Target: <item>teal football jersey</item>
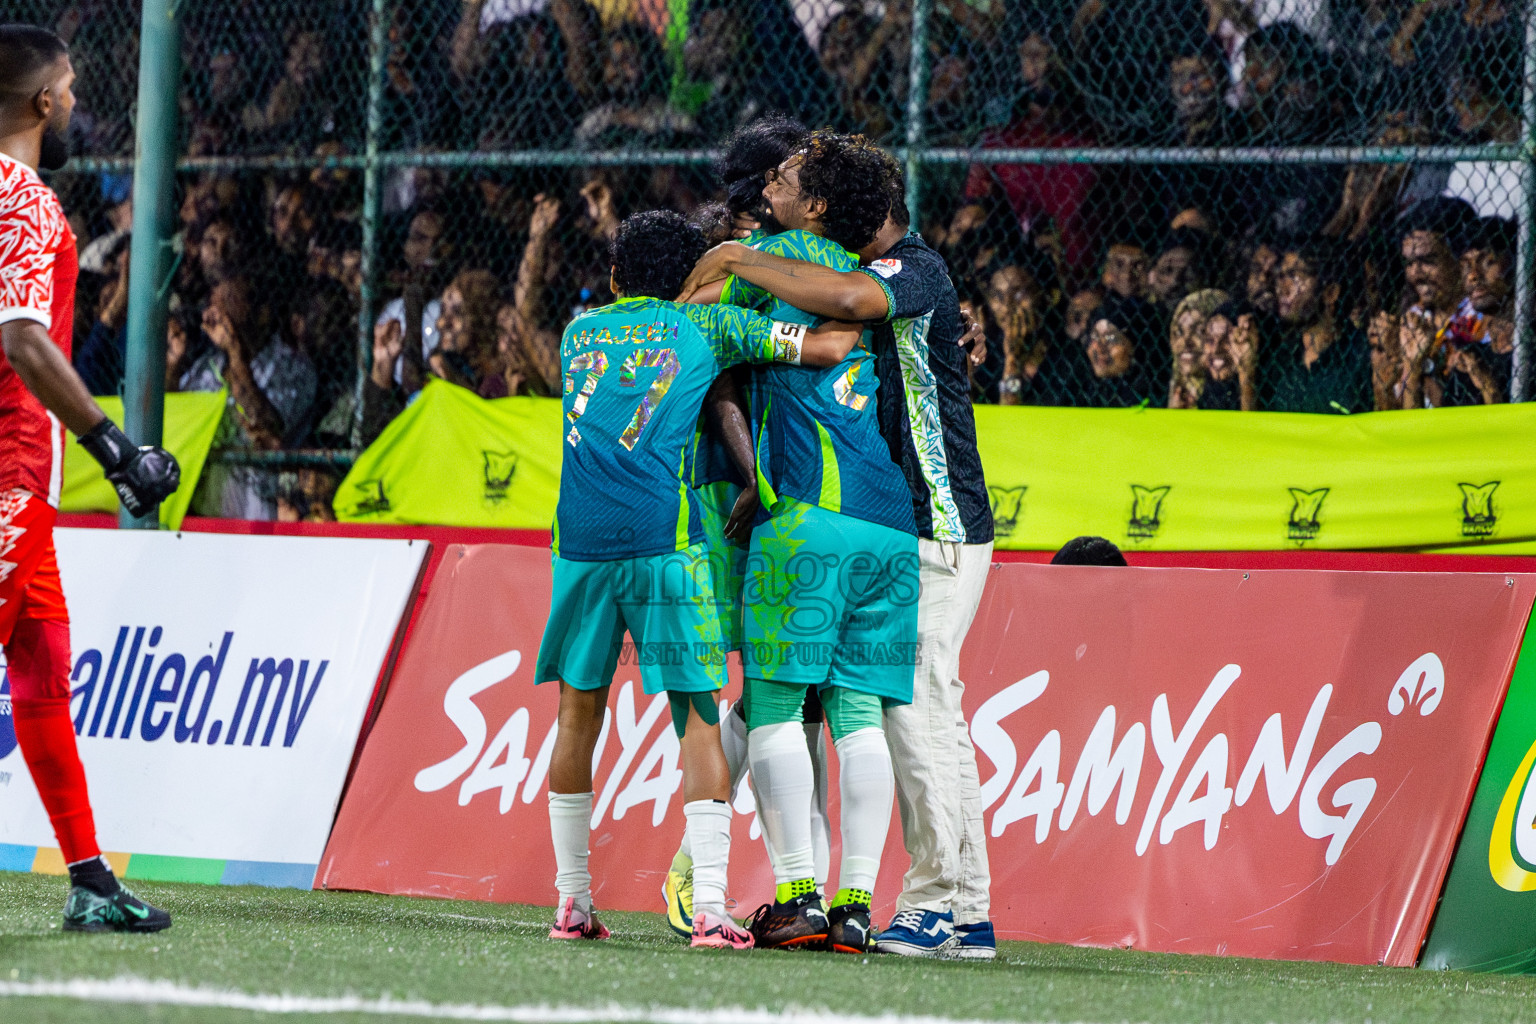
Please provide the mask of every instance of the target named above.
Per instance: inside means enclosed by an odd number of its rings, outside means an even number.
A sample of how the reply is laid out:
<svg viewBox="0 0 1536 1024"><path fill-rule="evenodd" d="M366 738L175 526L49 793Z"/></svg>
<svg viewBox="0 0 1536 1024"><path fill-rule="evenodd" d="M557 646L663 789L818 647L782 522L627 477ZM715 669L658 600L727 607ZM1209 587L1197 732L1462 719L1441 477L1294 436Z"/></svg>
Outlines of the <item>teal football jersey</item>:
<svg viewBox="0 0 1536 1024"><path fill-rule="evenodd" d="M755 423L760 494L770 512L780 497L794 498L831 511L915 534L909 487L880 433L875 396L878 382L868 329L847 357L833 368L815 368L776 363L754 372L751 405ZM836 243L801 229L766 237L753 246L761 251L827 266L843 271L858 269L858 260ZM821 320L782 302L760 288L738 278L730 278L720 301L771 314L773 320L814 325Z"/></svg>
<svg viewBox="0 0 1536 1024"><path fill-rule="evenodd" d="M749 311L726 305L688 305L648 298L632 298L591 310L573 320L562 336L563 404L563 459L553 547L559 558L596 562L678 551L704 539L697 500L690 486L696 425L705 394L721 369L744 362L772 360L772 321Z"/></svg>

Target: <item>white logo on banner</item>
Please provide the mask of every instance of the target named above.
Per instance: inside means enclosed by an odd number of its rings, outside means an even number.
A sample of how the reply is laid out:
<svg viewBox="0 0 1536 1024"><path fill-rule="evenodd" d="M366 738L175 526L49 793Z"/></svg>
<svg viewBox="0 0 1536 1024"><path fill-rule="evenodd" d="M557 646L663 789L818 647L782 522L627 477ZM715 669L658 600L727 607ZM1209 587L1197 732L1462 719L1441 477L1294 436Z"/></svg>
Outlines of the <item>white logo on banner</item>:
<svg viewBox="0 0 1536 1024"><path fill-rule="evenodd" d="M1033 817L1035 843L1047 841L1053 824L1067 832L1083 813L1096 817L1114 800L1114 823L1127 825L1141 791L1148 740L1160 766L1136 836L1136 853L1144 856L1154 836L1164 846L1183 828L1199 825L1205 850L1215 848L1226 813L1249 802L1263 777L1265 797L1277 817L1296 807L1298 826L1309 839L1328 840L1324 861L1335 864L1376 794L1377 780L1367 775L1333 784L1348 761L1376 752L1384 733L1378 722L1361 723L1314 760L1316 741L1334 691L1330 683L1318 691L1288 752L1281 713L1267 718L1232 787L1227 784L1236 766L1227 734L1212 734L1190 761L1208 719L1242 672L1236 664L1218 671L1185 722L1175 727L1166 693L1153 700L1149 722L1131 721L1115 740L1121 714L1114 705L1105 706L1064 782L1061 732L1049 729L1019 769L1019 752L1002 722L1046 693L1050 673L1036 672L991 696L972 716L971 735L977 750L997 768L981 786L982 806L991 813L990 835L1001 838L1010 826ZM450 756L416 773L415 789L434 793L459 782L458 804L466 807L478 794L497 791L499 813L508 813L519 795L526 805L542 795L557 727L551 724L532 756L529 709L517 707L488 742L489 726L473 697L510 678L522 663L521 652L513 650L475 666L455 679L444 694L444 713L460 732L464 744ZM652 803L652 826L661 825L682 782L677 740L671 728L665 695L656 695L642 713L635 702L645 695L629 680L618 687L614 707L607 709L594 757L595 772L615 734L619 756L601 784L591 824L595 829L609 813L616 822L637 805ZM1394 716L1410 705L1426 716L1436 709L1444 692L1444 670L1438 657L1431 652L1416 660L1402 675L1387 701ZM756 811L745 779L733 803L738 814ZM751 836L760 834L754 818Z"/></svg>
<svg viewBox="0 0 1536 1024"><path fill-rule="evenodd" d="M1098 816L1118 789L1114 813L1116 825L1126 825L1139 793L1148 735L1161 766L1137 834L1136 853L1143 856L1154 834L1164 846L1184 827L1200 824L1205 849L1215 848L1226 813L1250 800L1262 773L1271 810L1279 817L1296 801L1299 827L1309 838L1328 841L1325 863L1335 864L1377 791L1377 781L1368 775L1332 785L1335 777L1351 759L1376 752L1383 734L1379 722L1359 724L1313 762L1314 746L1333 692L1332 684L1320 688L1287 757L1281 714L1277 712L1266 720L1233 788L1227 786L1233 763L1228 735L1217 731L1200 749L1187 773L1183 771L1208 719L1242 671L1238 665L1227 665L1216 674L1182 727L1175 729L1166 693L1154 699L1149 723L1131 722L1116 744L1117 708L1105 706L1081 751L1068 783L1061 782L1062 744L1059 730L1048 730L1017 774L1018 751L1001 722L1041 696L1049 685L1049 672L1039 671L993 695L974 714L971 731L976 748L997 767L980 788L984 809L1002 801L992 814L990 834L1000 838L1011 825L1033 816L1035 843L1045 843L1054 820L1061 832L1071 828L1085 802L1088 815ZM1388 699L1389 711L1396 716L1407 706L1417 706L1421 715L1433 714L1444 692L1444 668L1436 654L1426 653L1405 670ZM1327 813L1322 799L1332 786L1331 807L1343 813ZM1184 780L1168 803L1182 772Z"/></svg>
<svg viewBox="0 0 1536 1024"><path fill-rule="evenodd" d="M526 706L517 707L487 744L488 724L473 697L510 678L522 663L521 651L511 650L471 668L455 679L444 692L444 713L460 733L464 746L447 758L417 772L413 782L419 792L438 792L461 780L456 801L466 807L479 793L497 792L499 813L506 814L514 805L520 787L522 803L531 804L543 793L557 728L552 723L530 759L530 712ZM638 805L652 803L652 827L664 822L671 802L681 789L680 748L672 726L666 695L655 695L641 713L636 702L646 696L629 680L618 687L614 707L607 708L594 755L594 777L615 732L619 743L618 758L603 780L594 805L591 827L597 828L606 815L617 821ZM733 803L738 814L755 809L744 779ZM759 835L755 819L751 837Z"/></svg>

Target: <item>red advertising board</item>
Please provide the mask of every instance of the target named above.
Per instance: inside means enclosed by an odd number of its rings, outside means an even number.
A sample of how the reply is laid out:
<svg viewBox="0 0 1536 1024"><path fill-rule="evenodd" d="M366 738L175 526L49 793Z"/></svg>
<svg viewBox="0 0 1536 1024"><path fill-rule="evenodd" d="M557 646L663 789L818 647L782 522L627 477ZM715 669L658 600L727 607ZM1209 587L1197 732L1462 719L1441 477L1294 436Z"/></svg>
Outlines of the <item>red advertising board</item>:
<svg viewBox="0 0 1536 1024"><path fill-rule="evenodd" d="M1411 965L1422 942L1504 691L1536 585L1531 576L1055 567L996 565L961 661L987 812L994 920L1002 937L1205 953ZM549 597L548 552L490 545L450 548L405 649L319 870L323 887L552 904L554 865L548 834L545 787L557 699L552 686L533 687L532 669ZM657 911L660 885L682 831L680 771L665 700L644 696L633 667L620 665L597 763L592 865L599 907ZM731 873L732 896L748 908L770 893L771 880L745 790L738 798ZM889 912L906 862L894 824L877 895L876 917Z"/></svg>

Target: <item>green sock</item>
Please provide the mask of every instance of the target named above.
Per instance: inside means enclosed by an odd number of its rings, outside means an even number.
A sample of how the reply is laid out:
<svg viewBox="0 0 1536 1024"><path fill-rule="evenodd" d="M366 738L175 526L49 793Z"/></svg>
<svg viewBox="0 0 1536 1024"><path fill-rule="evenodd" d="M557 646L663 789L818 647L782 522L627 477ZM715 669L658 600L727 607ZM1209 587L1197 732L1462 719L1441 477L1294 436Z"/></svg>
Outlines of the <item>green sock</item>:
<svg viewBox="0 0 1536 1024"><path fill-rule="evenodd" d="M808 893L814 892L816 888L814 878L804 878L785 883L778 883L776 887L776 901L781 903L790 901Z"/></svg>
<svg viewBox="0 0 1536 1024"><path fill-rule="evenodd" d="M832 908L850 904L855 904L869 907L872 901L872 893L866 890L859 889L843 888L838 891L831 904Z"/></svg>
<svg viewBox="0 0 1536 1024"><path fill-rule="evenodd" d="M693 864L691 857L680 849L674 856L671 866L671 871L681 873L685 873L692 868Z"/></svg>

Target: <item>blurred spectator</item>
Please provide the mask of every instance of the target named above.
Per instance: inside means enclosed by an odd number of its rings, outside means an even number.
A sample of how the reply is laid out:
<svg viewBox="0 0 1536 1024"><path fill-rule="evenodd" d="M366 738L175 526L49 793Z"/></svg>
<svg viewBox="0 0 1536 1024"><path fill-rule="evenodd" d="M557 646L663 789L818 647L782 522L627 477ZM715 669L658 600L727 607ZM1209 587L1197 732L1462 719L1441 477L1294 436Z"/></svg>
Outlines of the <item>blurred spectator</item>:
<svg viewBox="0 0 1536 1024"><path fill-rule="evenodd" d="M1251 411L1259 408L1258 391L1259 333L1254 314L1242 312L1237 304L1229 300L1213 310L1206 321L1201 360L1205 379L1197 404L1201 410Z"/></svg>
<svg viewBox="0 0 1536 1024"><path fill-rule="evenodd" d="M1337 101L1336 78L1326 56L1306 33L1292 24L1281 22L1255 32L1244 44L1245 68L1238 95L1248 123L1247 145L1272 147L1307 146L1350 141L1354 135L1353 120ZM1267 230L1304 238L1317 232L1336 212L1342 173L1338 167L1324 164L1277 164L1256 166L1241 177L1241 186L1252 199L1251 218Z"/></svg>
<svg viewBox="0 0 1536 1024"><path fill-rule="evenodd" d="M102 256L106 280L98 296L97 316L84 343L73 352L73 364L92 395L103 396L120 394L126 366L126 330L129 291L130 235L114 235L117 243Z"/></svg>
<svg viewBox="0 0 1536 1024"><path fill-rule="evenodd" d="M503 383L501 389L507 395L559 396L561 379L559 348L561 330L549 324L546 299L552 272L558 266L551 258L554 230L558 222L560 203L556 198L537 195L529 227L528 241L519 264L512 300L501 305L496 314L496 351Z"/></svg>
<svg viewBox="0 0 1536 1024"><path fill-rule="evenodd" d="M883 18L866 13L858 3L849 3L822 28L819 51L820 65L833 82L839 107L834 113L834 126L845 131L862 133L879 142L890 143L902 118L899 100L905 91L898 84L907 65L902 53L903 41L910 47L911 0L890 0Z"/></svg>
<svg viewBox="0 0 1536 1024"><path fill-rule="evenodd" d="M1059 549L1052 558L1050 564L1057 565L1122 566L1129 565L1120 549L1112 542L1102 537L1094 536L1079 536L1068 542Z"/></svg>
<svg viewBox="0 0 1536 1024"><path fill-rule="evenodd" d="M400 263L391 276L392 283L402 289L409 283L432 291L447 270L446 261L453 253L453 247L447 238L447 225L445 216L437 210L428 208L417 213L410 219L408 232L400 251ZM421 358L425 359L439 345L438 324L441 313L441 302L435 298L423 305L420 321ZM384 304L376 319L376 325L382 325L392 321L400 324L403 334L405 323L405 302L403 294Z"/></svg>
<svg viewBox="0 0 1536 1024"><path fill-rule="evenodd" d="M507 386L498 361L496 321L499 304L499 287L493 275L483 270L467 270L458 274L442 294L437 324L438 344L428 355L428 366L436 376L488 398L506 396Z"/></svg>
<svg viewBox="0 0 1536 1024"><path fill-rule="evenodd" d="M1507 401L1514 347L1513 300L1513 273L1516 237L1512 222L1488 217L1471 228L1459 249L1464 296L1442 332L1439 389L1438 405L1492 404Z"/></svg>
<svg viewBox="0 0 1536 1024"><path fill-rule="evenodd" d="M1067 304L1064 325L1064 332L1067 338L1085 349L1090 325L1090 318L1093 312L1103 301L1102 293L1092 289L1084 289L1073 295Z"/></svg>
<svg viewBox="0 0 1536 1024"><path fill-rule="evenodd" d="M1174 308L1187 296L1207 284L1209 273L1206 238L1199 232L1191 229L1180 229L1170 233L1147 271L1146 285L1148 298L1159 307L1166 317L1171 317Z"/></svg>
<svg viewBox="0 0 1536 1024"><path fill-rule="evenodd" d="M1196 408L1206 385L1206 369L1204 357L1208 324L1215 311L1228 302L1228 294L1219 290L1209 289L1191 293L1180 301L1171 318L1169 336L1171 363L1171 378L1168 395L1168 409Z"/></svg>
<svg viewBox="0 0 1536 1024"><path fill-rule="evenodd" d="M1264 338L1266 383L1272 380L1272 398L1265 407L1276 412L1353 413L1372 409L1369 350L1362 332L1338 313L1346 282L1342 256L1335 247L1321 241L1287 247L1276 274L1277 312L1283 328L1277 342Z"/></svg>
<svg viewBox="0 0 1536 1024"><path fill-rule="evenodd" d="M453 38L450 62L471 136L461 140L465 145L494 148L560 147L568 143L582 111L596 93L595 58L600 31L594 9L580 0L550 0L544 10L507 16L516 7L477 0L465 0Z"/></svg>
<svg viewBox="0 0 1536 1024"><path fill-rule="evenodd" d="M1400 394L1404 408L1445 405L1450 355L1463 346L1446 346L1448 329L1464 298L1464 282L1457 256L1476 227L1476 215L1469 205L1458 199L1436 198L1416 205L1399 224L1403 264L1408 290L1398 332L1402 375ZM1449 398L1454 402L1462 401L1466 396L1454 388Z"/></svg>
<svg viewBox="0 0 1536 1024"><path fill-rule="evenodd" d="M301 440L307 430L317 390L316 372L308 357L273 330L269 310L260 304L245 276L229 276L214 287L201 325L212 348L186 371L179 383L179 391L215 391L228 388L228 409L215 441L216 447L239 447L270 451ZM273 519L276 509L276 474L269 470L211 462L206 466L193 504L200 514L245 519Z"/></svg>
<svg viewBox="0 0 1536 1024"><path fill-rule="evenodd" d="M1000 261L985 279L985 325L988 329L988 354L1002 352L1002 366L997 401L1006 405L1068 405L1081 404L1076 400L1089 371L1084 349L1065 337L1057 307L1049 303L1037 277L1024 262Z"/></svg>
<svg viewBox="0 0 1536 1024"><path fill-rule="evenodd" d="M980 199L997 192L1005 197L1016 221L1028 238L1043 232L1048 224L1060 235L1067 267L1075 275L1081 273L1094 248L1088 201L1099 174L1088 164L1049 165L976 163L971 166L964 192L967 205L958 212L948 234L952 246L970 225L982 227ZM981 148L1071 148L1092 146L1071 85L1044 33L1032 31L1024 33L1019 49L1025 87L1015 104L1008 126L983 134Z"/></svg>
<svg viewBox="0 0 1536 1024"><path fill-rule="evenodd" d="M769 112L791 112L811 124L825 124L834 116L833 84L797 23L787 0L755 0L750 4L733 0L691 0L688 13L688 37L683 47L682 77L673 94L674 105L694 117L701 133L713 141Z"/></svg>
<svg viewBox="0 0 1536 1024"><path fill-rule="evenodd" d="M635 23L624 23L608 34L603 45L599 95L603 101L586 113L575 129L574 143L581 148L659 148L687 144L695 129L694 120L668 104L668 78L664 48L653 31Z"/></svg>
<svg viewBox="0 0 1536 1024"><path fill-rule="evenodd" d="M1091 323L1087 351L1094 379L1087 391L1087 405L1099 407L1132 407L1159 400L1156 387L1143 361L1155 338L1144 319L1128 301L1117 296L1109 296L1090 316Z"/></svg>

